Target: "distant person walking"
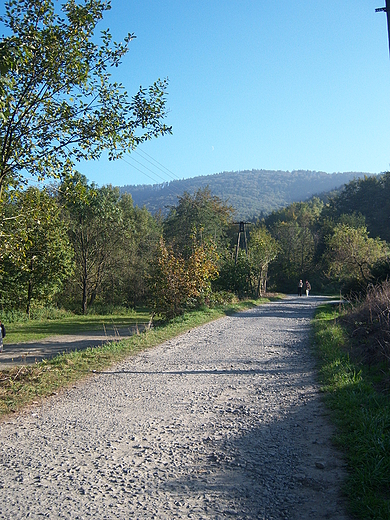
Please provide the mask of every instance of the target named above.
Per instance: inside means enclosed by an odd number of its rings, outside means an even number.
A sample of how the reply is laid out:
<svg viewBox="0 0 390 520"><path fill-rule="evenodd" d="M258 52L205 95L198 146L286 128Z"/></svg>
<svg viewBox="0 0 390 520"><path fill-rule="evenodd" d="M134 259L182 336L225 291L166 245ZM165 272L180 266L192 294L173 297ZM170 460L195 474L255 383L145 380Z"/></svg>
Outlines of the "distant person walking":
<svg viewBox="0 0 390 520"><path fill-rule="evenodd" d="M305 285L306 296L309 296L309 293L311 289L311 285L308 280L306 280Z"/></svg>
<svg viewBox="0 0 390 520"><path fill-rule="evenodd" d="M4 351L3 350L3 338L5 337L6 333L4 325L0 319L0 352Z"/></svg>
<svg viewBox="0 0 390 520"><path fill-rule="evenodd" d="M298 284L298 296L302 296L303 282L301 279Z"/></svg>

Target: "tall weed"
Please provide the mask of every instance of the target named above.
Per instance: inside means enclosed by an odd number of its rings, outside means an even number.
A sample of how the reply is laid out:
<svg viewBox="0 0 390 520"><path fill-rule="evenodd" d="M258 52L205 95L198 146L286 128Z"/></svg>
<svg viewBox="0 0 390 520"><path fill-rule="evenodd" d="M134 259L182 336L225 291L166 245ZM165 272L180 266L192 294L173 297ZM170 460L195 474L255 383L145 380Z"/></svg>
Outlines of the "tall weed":
<svg viewBox="0 0 390 520"><path fill-rule="evenodd" d="M360 346L355 350L361 357L366 362L370 364L382 361L390 361L390 281L388 280L381 284L370 286L367 291L365 298L354 305L352 311L347 313L344 320L351 332L351 337L357 340L354 342Z"/></svg>

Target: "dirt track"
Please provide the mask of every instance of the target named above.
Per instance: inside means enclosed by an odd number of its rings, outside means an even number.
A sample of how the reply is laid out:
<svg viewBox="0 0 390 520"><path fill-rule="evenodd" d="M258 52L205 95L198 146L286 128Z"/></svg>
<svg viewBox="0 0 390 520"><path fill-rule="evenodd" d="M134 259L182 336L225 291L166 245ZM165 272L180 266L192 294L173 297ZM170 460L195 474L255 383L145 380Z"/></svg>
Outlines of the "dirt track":
<svg viewBox="0 0 390 520"><path fill-rule="evenodd" d="M0 368L4 368L16 365L27 364L33 364L60 354L76 350L83 350L91 347L95 347L113 341L117 341L123 339L136 333L137 328L140 332L145 328L145 324L141 324L137 327L114 328L108 326L105 330L82 333L75 335L59 335L48 337L42 340L25 343L11 344L4 345L4 350L0 354Z"/></svg>
<svg viewBox="0 0 390 520"><path fill-rule="evenodd" d="M332 431L321 403L308 341L309 325L318 298L292 297L279 303L273 303L208 324L141 354L111 369L2 423L0 427L0 518L127 519L165 519L184 518L217 520L225 518L281 520L347 519L339 488L345 473L342 461L330 442Z"/></svg>

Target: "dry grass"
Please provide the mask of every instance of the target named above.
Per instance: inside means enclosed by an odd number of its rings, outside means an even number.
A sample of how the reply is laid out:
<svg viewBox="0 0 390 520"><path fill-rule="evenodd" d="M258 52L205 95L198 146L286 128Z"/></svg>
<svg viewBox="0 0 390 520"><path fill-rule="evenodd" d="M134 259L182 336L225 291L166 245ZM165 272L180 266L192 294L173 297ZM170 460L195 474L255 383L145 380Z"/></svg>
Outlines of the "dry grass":
<svg viewBox="0 0 390 520"><path fill-rule="evenodd" d="M369 287L366 296L364 300L355 304L351 310L345 314L343 320L347 325L351 336L354 340L353 355L360 356L363 363L370 365L383 362L390 363L390 281L386 281L381 284Z"/></svg>

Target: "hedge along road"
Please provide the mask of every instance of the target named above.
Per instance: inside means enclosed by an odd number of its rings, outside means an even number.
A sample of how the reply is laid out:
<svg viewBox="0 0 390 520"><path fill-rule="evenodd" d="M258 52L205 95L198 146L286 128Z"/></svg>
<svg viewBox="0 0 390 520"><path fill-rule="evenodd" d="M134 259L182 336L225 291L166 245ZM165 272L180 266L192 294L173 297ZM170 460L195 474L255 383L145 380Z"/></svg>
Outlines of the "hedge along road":
<svg viewBox="0 0 390 520"><path fill-rule="evenodd" d="M332 430L320 399L309 341L310 320L317 304L324 300L318 297L289 297L283 301L268 304L207 324L140 354L63 392L3 421L0 426L0 518L133 519L172 519L177 518L210 519L234 518L245 519L348 519L340 490L345 473L343 462L331 442Z"/></svg>

